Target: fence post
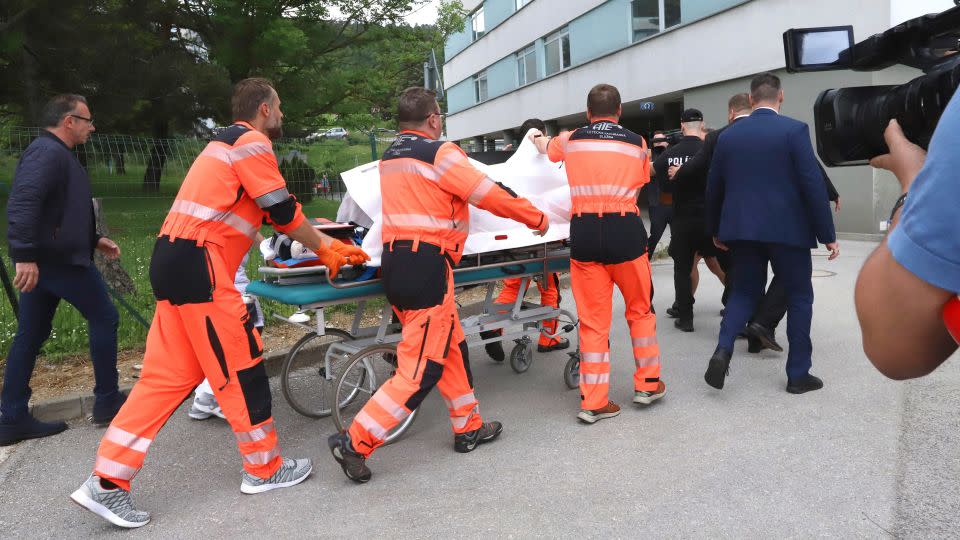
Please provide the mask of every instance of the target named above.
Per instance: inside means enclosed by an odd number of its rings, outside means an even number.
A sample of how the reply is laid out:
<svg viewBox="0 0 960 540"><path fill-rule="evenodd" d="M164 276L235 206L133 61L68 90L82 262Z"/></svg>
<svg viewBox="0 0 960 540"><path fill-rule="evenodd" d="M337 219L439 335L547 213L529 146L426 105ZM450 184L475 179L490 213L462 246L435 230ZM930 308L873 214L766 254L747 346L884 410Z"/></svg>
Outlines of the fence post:
<svg viewBox="0 0 960 540"><path fill-rule="evenodd" d="M379 159L378 156L376 134L376 128L372 128L369 134L369 139L371 151L371 161L376 161Z"/></svg>

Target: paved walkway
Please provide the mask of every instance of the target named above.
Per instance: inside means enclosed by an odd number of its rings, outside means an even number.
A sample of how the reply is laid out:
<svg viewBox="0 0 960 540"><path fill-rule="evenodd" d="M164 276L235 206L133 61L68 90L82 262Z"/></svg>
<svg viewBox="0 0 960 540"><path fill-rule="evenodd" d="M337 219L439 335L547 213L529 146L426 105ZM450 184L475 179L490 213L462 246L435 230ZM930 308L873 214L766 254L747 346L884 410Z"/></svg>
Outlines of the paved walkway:
<svg viewBox="0 0 960 540"><path fill-rule="evenodd" d="M785 393L784 354L748 355L740 342L725 391L714 391L701 379L719 328L720 286L704 267L696 307L696 334L681 334L666 319L659 324L668 396L647 410L629 405L632 364L625 322L614 324L612 397L625 406L622 416L588 427L575 421L579 397L561 382L565 354L536 355L533 367L522 376L485 358L482 349L472 349L472 363L483 414L506 422L503 439L467 455L454 454L443 402L432 394L408 436L371 459L374 479L361 487L346 481L323 444L333 423L296 416L275 391L275 415L285 453L315 458L315 476L299 487L251 497L239 493L239 458L228 426L216 420L190 422L183 406L159 436L134 487L137 504L154 513L154 522L133 535L170 538L216 538L250 535L286 538L367 536L465 538L515 537L683 538L890 537L944 538L957 535L960 519L960 366L955 359L929 378L911 383L892 382L877 374L862 353L852 300L855 276L872 244L844 242L841 260L815 259L814 371L827 384L824 390L796 397ZM0 453L0 536L8 538L75 537L121 533L70 503L66 496L88 475L102 430L80 422L59 437L23 443ZM659 311L672 303L671 264L654 266Z"/></svg>

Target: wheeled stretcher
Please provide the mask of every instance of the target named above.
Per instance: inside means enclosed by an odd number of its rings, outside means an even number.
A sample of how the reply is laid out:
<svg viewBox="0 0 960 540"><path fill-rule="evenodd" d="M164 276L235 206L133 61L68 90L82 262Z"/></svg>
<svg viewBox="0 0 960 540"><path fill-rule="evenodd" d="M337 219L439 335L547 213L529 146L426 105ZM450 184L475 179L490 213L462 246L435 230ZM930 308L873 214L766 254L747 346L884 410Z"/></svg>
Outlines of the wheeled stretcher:
<svg viewBox="0 0 960 540"><path fill-rule="evenodd" d="M396 369L396 345L401 339L401 329L388 303L383 302L384 290L380 278L361 281L331 280L324 267L294 268L260 268L261 281L250 283L246 293L297 307L302 313L314 312L314 325L298 324L310 331L290 351L281 371L282 390L286 399L299 413L312 417L333 416L338 429L344 429L363 405ZM568 311L524 300L524 294L535 279L544 279L547 273L570 271L569 249L563 241L466 256L454 270L454 280L458 290L468 287L485 287L486 293L479 313L461 317L464 332L471 346L510 340L515 342L509 356L511 367L519 374L531 366L537 335L542 333L552 338L564 332L575 338L576 316ZM494 304L496 283L508 278L522 278L520 293L508 313L497 313L504 308ZM349 331L326 327L325 309L354 303L356 308ZM579 349L574 347L564 368L564 380L569 388L577 388L579 381ZM388 443L400 436L417 415L416 411L388 435ZM559 318L556 335L547 333L542 322ZM500 335L483 339L478 334L492 330L503 330ZM379 314L371 319L367 312L376 310L379 306Z"/></svg>

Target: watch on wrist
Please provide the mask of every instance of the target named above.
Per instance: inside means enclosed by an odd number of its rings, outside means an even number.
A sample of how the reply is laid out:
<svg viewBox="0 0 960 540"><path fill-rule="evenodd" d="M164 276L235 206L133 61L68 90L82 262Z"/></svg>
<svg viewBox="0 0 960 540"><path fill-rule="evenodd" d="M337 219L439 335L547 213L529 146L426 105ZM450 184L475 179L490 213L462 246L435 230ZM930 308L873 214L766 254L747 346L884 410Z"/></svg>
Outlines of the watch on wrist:
<svg viewBox="0 0 960 540"><path fill-rule="evenodd" d="M899 210L904 206L906 198L907 198L908 192L904 192L898 199L893 207L890 214L889 221L892 223L897 212Z"/></svg>

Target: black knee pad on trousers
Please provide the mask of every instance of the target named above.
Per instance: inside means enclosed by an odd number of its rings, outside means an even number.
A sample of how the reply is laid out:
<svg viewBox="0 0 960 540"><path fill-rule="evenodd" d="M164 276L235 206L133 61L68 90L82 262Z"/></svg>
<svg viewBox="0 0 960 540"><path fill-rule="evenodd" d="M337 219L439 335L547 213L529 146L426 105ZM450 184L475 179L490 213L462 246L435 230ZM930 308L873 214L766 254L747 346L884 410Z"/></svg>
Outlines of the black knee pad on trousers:
<svg viewBox="0 0 960 540"><path fill-rule="evenodd" d="M466 340L464 340L459 343L459 348L461 352L464 367L470 387L474 388L472 373L470 366L468 348Z"/></svg>
<svg viewBox="0 0 960 540"><path fill-rule="evenodd" d="M251 425L255 425L267 420L272 416L272 398L267 375L263 360L251 367L237 372L237 377L246 405Z"/></svg>
<svg viewBox="0 0 960 540"><path fill-rule="evenodd" d="M423 400L439 381L443 372L444 366L441 364L428 359L425 366L420 382L418 390L408 399L404 405L408 410L413 411L421 404Z"/></svg>

